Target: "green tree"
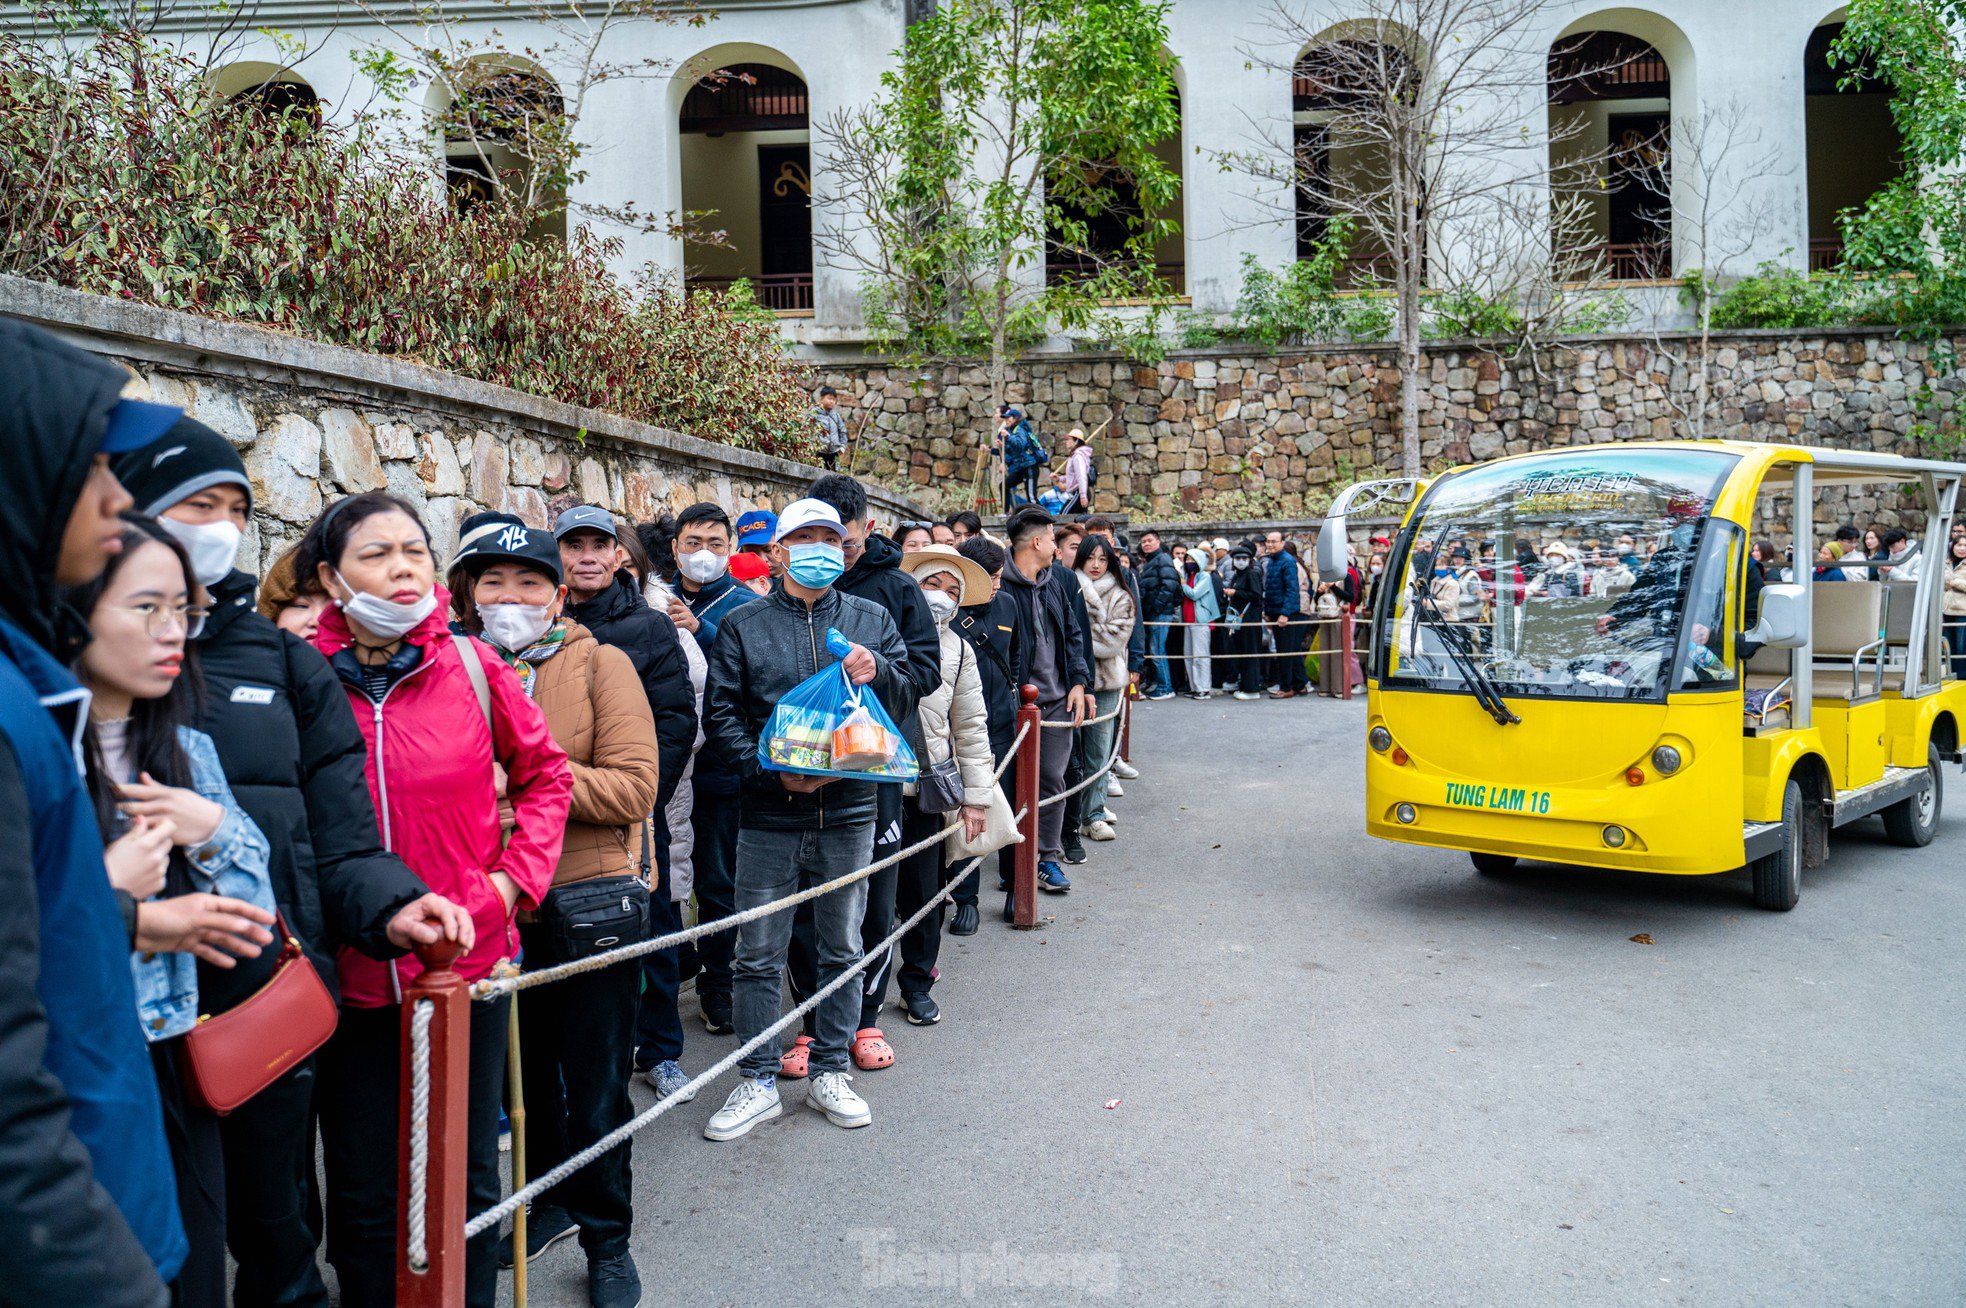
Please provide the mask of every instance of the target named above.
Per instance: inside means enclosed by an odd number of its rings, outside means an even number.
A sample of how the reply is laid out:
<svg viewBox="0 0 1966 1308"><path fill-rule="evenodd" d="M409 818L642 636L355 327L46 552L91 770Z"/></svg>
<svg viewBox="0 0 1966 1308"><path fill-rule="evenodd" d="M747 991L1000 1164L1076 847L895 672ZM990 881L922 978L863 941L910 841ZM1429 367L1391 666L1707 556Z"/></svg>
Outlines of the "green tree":
<svg viewBox="0 0 1966 1308"><path fill-rule="evenodd" d="M874 330L919 349L980 348L988 353L993 402L1004 403L1008 364L1052 327L1072 331L1091 324L1103 298L1166 298L1152 261L1154 244L1176 228L1171 213L1180 181L1153 148L1179 131L1179 110L1166 43L1168 0L951 0L908 31L897 69L884 76L882 97L864 111L834 117L821 132L829 156L829 202L843 220L823 244L828 255L860 266ZM1045 278L1048 255L1074 267L1070 278ZM1097 228L1124 230L1118 249L1100 243Z"/></svg>

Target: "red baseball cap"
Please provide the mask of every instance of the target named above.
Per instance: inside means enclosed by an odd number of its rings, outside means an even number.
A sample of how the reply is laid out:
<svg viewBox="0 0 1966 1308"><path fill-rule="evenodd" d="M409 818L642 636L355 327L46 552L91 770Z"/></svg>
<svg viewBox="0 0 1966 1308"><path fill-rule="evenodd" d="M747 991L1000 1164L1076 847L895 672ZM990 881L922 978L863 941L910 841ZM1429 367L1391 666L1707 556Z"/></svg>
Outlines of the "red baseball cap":
<svg viewBox="0 0 1966 1308"><path fill-rule="evenodd" d="M764 557L755 553L741 552L732 554L729 558L729 572L734 579L740 581L750 581L767 577L769 570L768 563Z"/></svg>

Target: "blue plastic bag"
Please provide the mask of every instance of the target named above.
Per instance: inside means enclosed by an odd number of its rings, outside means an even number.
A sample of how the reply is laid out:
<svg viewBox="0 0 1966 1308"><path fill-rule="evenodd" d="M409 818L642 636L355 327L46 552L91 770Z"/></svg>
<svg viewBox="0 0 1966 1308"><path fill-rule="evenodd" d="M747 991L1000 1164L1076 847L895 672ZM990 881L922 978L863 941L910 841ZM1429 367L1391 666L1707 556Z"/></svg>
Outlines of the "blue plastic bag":
<svg viewBox="0 0 1966 1308"><path fill-rule="evenodd" d="M765 770L875 782L912 782L919 777L918 759L875 695L851 683L842 663L853 647L836 629L828 628L825 646L840 662L820 670L785 693L775 707L758 744L757 760ZM874 748L861 750L856 763L835 765L835 745L855 740Z"/></svg>

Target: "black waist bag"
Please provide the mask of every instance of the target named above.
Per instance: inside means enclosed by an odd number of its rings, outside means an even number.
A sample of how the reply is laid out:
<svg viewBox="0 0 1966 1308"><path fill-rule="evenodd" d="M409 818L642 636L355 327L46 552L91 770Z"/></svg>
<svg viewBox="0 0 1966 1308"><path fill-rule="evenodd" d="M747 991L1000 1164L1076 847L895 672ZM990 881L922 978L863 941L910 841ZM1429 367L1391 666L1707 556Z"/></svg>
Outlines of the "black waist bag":
<svg viewBox="0 0 1966 1308"><path fill-rule="evenodd" d="M542 906L542 915L562 959L570 962L644 940L649 918L649 891L636 876L614 876L584 881L552 889Z"/></svg>

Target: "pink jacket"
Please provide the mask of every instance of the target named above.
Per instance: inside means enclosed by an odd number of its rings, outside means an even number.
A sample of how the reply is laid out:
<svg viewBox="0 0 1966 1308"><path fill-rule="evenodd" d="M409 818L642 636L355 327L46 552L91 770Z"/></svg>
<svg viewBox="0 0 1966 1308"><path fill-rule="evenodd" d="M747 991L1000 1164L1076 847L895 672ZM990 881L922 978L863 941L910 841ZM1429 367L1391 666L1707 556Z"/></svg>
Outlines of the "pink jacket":
<svg viewBox="0 0 1966 1308"><path fill-rule="evenodd" d="M380 705L342 678L368 751L366 772L386 846L404 859L430 889L466 907L476 926L475 946L454 965L467 982L481 979L517 949L517 931L489 874L503 870L520 887L519 908L535 909L552 886L570 803L572 773L539 708L525 695L516 676L489 648L481 650L495 730L489 730L448 628L449 598L439 586L435 610L405 640L424 649L424 661L393 686ZM422 966L413 954L386 964L343 947L337 959L344 1005L375 1008L397 1002ZM353 640L338 607L323 612L314 644L332 662ZM492 763L503 766L516 826L508 843L503 843Z"/></svg>

